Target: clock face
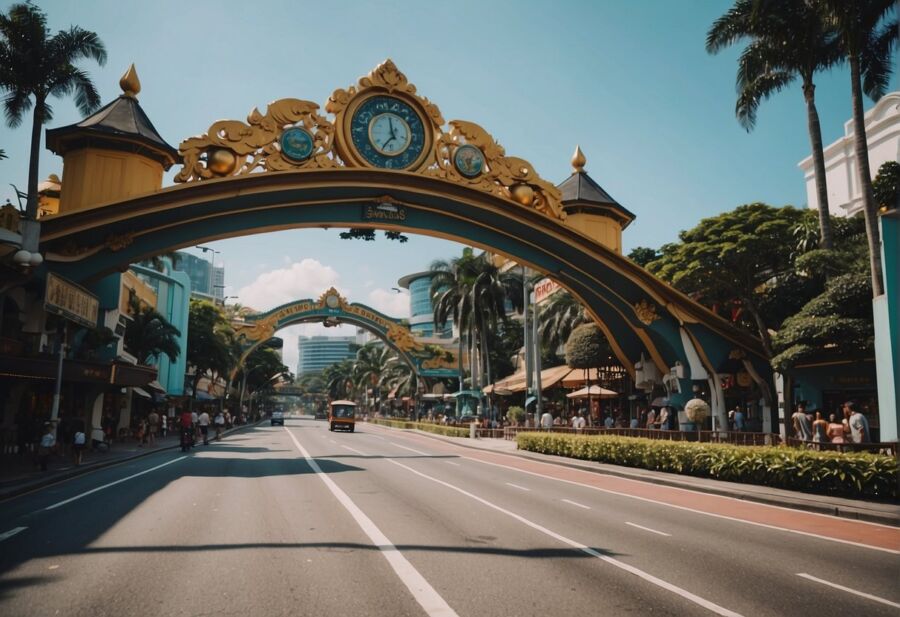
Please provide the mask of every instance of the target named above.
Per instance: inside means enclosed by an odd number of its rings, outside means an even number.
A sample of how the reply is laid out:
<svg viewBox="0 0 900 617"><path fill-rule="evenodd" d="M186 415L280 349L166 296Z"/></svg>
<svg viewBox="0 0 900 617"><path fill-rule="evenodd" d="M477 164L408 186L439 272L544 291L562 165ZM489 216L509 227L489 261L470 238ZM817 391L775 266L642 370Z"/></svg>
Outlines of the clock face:
<svg viewBox="0 0 900 617"><path fill-rule="evenodd" d="M325 302L328 307L334 309L338 308L340 304L339 298L335 295L329 295L325 298Z"/></svg>
<svg viewBox="0 0 900 617"><path fill-rule="evenodd" d="M283 132L280 141L281 150L284 156L295 161L302 161L308 158L312 153L314 149L314 142L310 133L304 129L299 127L291 127Z"/></svg>
<svg viewBox="0 0 900 617"><path fill-rule="evenodd" d="M461 175L470 179L478 177L484 171L485 161L484 156L480 149L474 146L466 144L459 147L454 154L454 164Z"/></svg>
<svg viewBox="0 0 900 617"><path fill-rule="evenodd" d="M374 166L389 169L407 169L419 160L425 147L425 126L419 114L407 103L397 98L384 95L377 95L364 100L353 113L350 124L350 129L353 146L366 162Z"/></svg>

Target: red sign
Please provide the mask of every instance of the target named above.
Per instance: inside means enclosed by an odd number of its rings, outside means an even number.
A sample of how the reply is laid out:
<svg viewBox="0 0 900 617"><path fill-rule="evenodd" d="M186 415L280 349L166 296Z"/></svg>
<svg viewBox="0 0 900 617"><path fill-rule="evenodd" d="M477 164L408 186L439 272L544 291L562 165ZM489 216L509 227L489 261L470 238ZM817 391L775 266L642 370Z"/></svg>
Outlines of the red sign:
<svg viewBox="0 0 900 617"><path fill-rule="evenodd" d="M563 288L558 284L547 277L536 283L534 288L535 300L536 303L540 303L548 299L554 293Z"/></svg>

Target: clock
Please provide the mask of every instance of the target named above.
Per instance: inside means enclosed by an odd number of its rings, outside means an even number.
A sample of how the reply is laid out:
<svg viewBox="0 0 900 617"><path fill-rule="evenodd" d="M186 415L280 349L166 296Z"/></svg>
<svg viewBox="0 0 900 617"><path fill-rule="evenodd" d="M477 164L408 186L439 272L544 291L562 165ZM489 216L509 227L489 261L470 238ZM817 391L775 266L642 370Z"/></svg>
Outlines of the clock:
<svg viewBox="0 0 900 617"><path fill-rule="evenodd" d="M325 303L329 309L335 309L339 308L340 304L340 299L337 295L333 294L328 294L325 299Z"/></svg>
<svg viewBox="0 0 900 617"><path fill-rule="evenodd" d="M291 127L284 131L281 136L279 142L282 154L287 158L299 162L307 159L312 153L314 149L314 143L312 135L306 130L300 127Z"/></svg>
<svg viewBox="0 0 900 617"><path fill-rule="evenodd" d="M425 124L421 116L412 105L394 96L376 95L365 99L353 110L350 120L350 134L353 147L363 160L373 166L388 169L408 169L419 163L426 146L426 137Z"/></svg>
<svg viewBox="0 0 900 617"><path fill-rule="evenodd" d="M485 161L483 153L477 147L467 144L457 147L453 157L454 164L459 173L465 177L471 179L478 177L484 171Z"/></svg>

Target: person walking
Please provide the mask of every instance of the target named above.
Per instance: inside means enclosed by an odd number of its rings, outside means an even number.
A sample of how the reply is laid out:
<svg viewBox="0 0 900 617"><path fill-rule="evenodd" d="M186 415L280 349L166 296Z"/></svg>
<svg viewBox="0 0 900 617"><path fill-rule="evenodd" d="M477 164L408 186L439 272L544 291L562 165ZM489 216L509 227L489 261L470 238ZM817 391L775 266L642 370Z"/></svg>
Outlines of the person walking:
<svg viewBox="0 0 900 617"><path fill-rule="evenodd" d="M217 413L214 419L215 431L215 440L221 440L222 431L224 430L226 421L224 415L220 409Z"/></svg>
<svg viewBox="0 0 900 617"><path fill-rule="evenodd" d="M160 417L160 425L161 435L163 438L167 438L168 426L168 418L166 414L162 414Z"/></svg>
<svg viewBox="0 0 900 617"><path fill-rule="evenodd" d="M815 419L812 424L813 440L816 443L825 443L829 442L828 431L828 423L822 416L821 411L817 411L815 415Z"/></svg>
<svg viewBox="0 0 900 617"><path fill-rule="evenodd" d="M745 415L742 409L739 406L735 408L733 416L733 431L741 432L745 430L745 421L746 423Z"/></svg>
<svg viewBox="0 0 900 617"><path fill-rule="evenodd" d="M81 465L83 453L86 445L86 436L84 432L84 427L82 422L76 429L73 439L73 448L74 464L77 466Z"/></svg>
<svg viewBox="0 0 900 617"><path fill-rule="evenodd" d="M848 422L850 429L851 442L856 443L867 443L871 441L871 436L868 422L866 418L857 408L856 403L852 401L848 401L843 404L843 409L844 415Z"/></svg>
<svg viewBox="0 0 900 617"><path fill-rule="evenodd" d="M203 439L203 445L209 445L208 434L209 430L210 418L208 413L204 410L198 417L198 422Z"/></svg>
<svg viewBox="0 0 900 617"><path fill-rule="evenodd" d="M795 412L792 417L792 421L795 434L795 437L803 441L810 441L812 438L812 429L810 420L806 413L805 403L799 403Z"/></svg>
<svg viewBox="0 0 900 617"><path fill-rule="evenodd" d="M540 425L542 429L546 430L550 430L553 425L553 417L549 410L544 411L540 418Z"/></svg>
<svg viewBox="0 0 900 617"><path fill-rule="evenodd" d="M48 422L44 424L44 432L40 440L38 448L38 460L41 471L47 471L49 459L53 449L56 445L56 440L51 423Z"/></svg>
<svg viewBox="0 0 900 617"><path fill-rule="evenodd" d="M656 424L656 417L657 417L655 409L651 408L648 412L646 418L646 429L654 429Z"/></svg>
<svg viewBox="0 0 900 617"><path fill-rule="evenodd" d="M160 418L156 410L152 410L148 416L148 431L147 435L149 444L152 447L156 445L156 437L159 427Z"/></svg>
<svg viewBox="0 0 900 617"><path fill-rule="evenodd" d="M829 418L829 422L827 426L827 435L831 443L845 443L845 428L843 423L837 421L836 414L830 414Z"/></svg>

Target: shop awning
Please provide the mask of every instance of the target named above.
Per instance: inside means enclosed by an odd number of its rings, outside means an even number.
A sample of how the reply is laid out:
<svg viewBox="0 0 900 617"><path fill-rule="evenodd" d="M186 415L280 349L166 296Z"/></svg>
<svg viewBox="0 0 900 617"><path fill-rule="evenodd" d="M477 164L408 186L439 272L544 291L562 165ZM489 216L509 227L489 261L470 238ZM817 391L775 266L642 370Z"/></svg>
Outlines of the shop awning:
<svg viewBox="0 0 900 617"><path fill-rule="evenodd" d="M599 398L604 399L615 398L619 396L618 393L593 384L590 388L586 387L580 389L566 395L569 399L588 398Z"/></svg>
<svg viewBox="0 0 900 617"><path fill-rule="evenodd" d="M132 390L134 393L142 397L149 399L153 398L152 397L148 392L139 387L133 387Z"/></svg>
<svg viewBox="0 0 900 617"><path fill-rule="evenodd" d="M157 380L153 380L147 384L148 388L157 392L164 394L166 394L166 390Z"/></svg>

